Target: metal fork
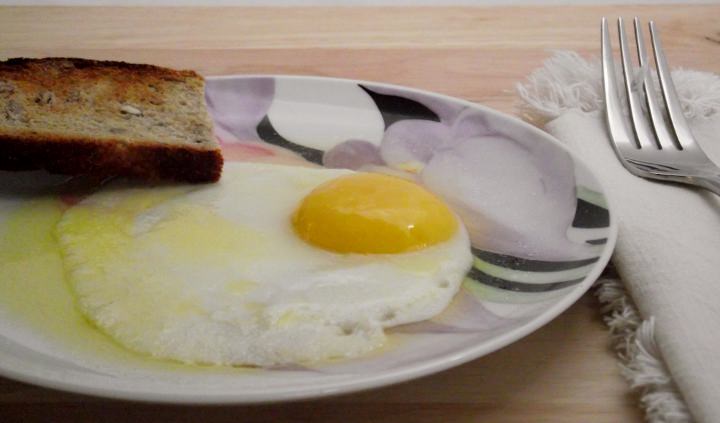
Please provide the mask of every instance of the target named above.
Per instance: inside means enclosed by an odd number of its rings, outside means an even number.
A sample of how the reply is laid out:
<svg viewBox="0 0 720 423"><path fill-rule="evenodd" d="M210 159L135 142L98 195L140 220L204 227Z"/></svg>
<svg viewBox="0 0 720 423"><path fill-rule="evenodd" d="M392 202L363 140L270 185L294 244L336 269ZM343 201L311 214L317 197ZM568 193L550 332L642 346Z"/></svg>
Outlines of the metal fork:
<svg viewBox="0 0 720 423"><path fill-rule="evenodd" d="M640 177L684 183L702 187L720 195L720 170L707 156L695 140L683 115L662 48L657 29L653 21L648 22L664 107L654 87L650 72L640 21L636 16L634 24L637 51L640 68L633 68L622 18L617 19L625 89L628 99L631 130L628 126L620 104L607 20L603 18L601 23L603 84L605 95L607 123L614 148L622 163L630 172ZM643 109L643 101L648 108L649 121Z"/></svg>

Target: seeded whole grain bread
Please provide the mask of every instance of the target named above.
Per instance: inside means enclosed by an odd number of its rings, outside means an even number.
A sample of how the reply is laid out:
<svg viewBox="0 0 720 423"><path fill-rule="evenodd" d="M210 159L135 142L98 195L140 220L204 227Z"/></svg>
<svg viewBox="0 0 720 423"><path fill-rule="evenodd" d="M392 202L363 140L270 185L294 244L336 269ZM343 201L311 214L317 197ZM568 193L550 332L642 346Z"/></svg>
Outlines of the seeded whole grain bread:
<svg viewBox="0 0 720 423"><path fill-rule="evenodd" d="M219 145L214 138L211 121L206 110L203 78L192 71L179 71L148 65L69 58L24 59L18 58L0 62L0 169L7 170L45 169L54 173L71 174L119 175L153 180L164 179L192 182L210 182L219 180L223 161Z"/></svg>

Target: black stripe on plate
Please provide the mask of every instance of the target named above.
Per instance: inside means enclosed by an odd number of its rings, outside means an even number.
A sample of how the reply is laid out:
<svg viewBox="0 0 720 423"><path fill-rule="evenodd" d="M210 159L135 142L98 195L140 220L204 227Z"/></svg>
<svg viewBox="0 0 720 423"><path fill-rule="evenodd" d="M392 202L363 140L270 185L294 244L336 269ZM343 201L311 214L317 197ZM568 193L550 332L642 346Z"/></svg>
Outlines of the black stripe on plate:
<svg viewBox="0 0 720 423"><path fill-rule="evenodd" d="M550 272L567 270L582 267L598 261L599 257L595 257L586 259L569 261L546 261L521 258L503 254L490 252L472 248L473 255L479 259L490 264L513 270L537 272Z"/></svg>
<svg viewBox="0 0 720 423"><path fill-rule="evenodd" d="M600 238L598 239L591 239L586 241L586 243L593 245L599 245L606 244L608 239L606 238Z"/></svg>
<svg viewBox="0 0 720 423"><path fill-rule="evenodd" d="M547 283L527 283L511 281L493 276L474 267L466 274L469 278L481 284L508 291L519 292L535 293L552 291L562 289L580 283L584 278Z"/></svg>
<svg viewBox="0 0 720 423"><path fill-rule="evenodd" d="M369 88L362 85L359 85L372 99L381 113L386 129L395 122L408 119L416 119L440 122L440 116L426 106L414 100L393 95L381 94L373 91Z"/></svg>
<svg viewBox="0 0 720 423"><path fill-rule="evenodd" d="M580 228L600 228L609 226L609 213L607 209L596 205L578 197L577 202L576 211L572 225L573 227Z"/></svg>
<svg viewBox="0 0 720 423"><path fill-rule="evenodd" d="M321 165L324 152L321 150L297 144L282 137L274 128L268 117L266 115L256 128L258 134L261 139L270 144L289 150L298 154L308 161Z"/></svg>

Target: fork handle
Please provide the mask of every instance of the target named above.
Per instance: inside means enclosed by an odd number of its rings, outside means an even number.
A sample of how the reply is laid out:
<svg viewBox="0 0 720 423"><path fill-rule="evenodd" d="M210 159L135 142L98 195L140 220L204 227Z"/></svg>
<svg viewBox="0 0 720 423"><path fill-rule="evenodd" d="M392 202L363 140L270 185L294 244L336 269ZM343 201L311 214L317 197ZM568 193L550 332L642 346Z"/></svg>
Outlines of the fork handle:
<svg viewBox="0 0 720 423"><path fill-rule="evenodd" d="M709 190L715 194L720 196L720 173L715 173L699 176L694 176L689 178L689 182L693 184Z"/></svg>

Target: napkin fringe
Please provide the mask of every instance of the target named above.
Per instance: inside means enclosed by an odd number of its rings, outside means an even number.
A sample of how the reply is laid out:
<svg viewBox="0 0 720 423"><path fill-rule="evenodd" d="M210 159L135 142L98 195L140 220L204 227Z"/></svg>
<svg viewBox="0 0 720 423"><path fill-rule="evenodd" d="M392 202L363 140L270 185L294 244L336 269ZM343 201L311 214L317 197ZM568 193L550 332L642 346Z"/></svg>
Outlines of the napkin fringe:
<svg viewBox="0 0 720 423"><path fill-rule="evenodd" d="M603 93L602 81L598 76L600 66L598 61L586 60L573 51L555 51L553 55L544 62L542 67L532 72L525 83L517 83L515 88L523 101L518 107L523 118L540 126L570 110L578 109L587 112L599 110L603 107L602 93Z"/></svg>
<svg viewBox="0 0 720 423"><path fill-rule="evenodd" d="M621 282L616 279L606 277L598 281L596 294L603 305L604 319L610 331L612 345L620 360L621 373L628 381L632 389L639 394L641 408L645 411L646 420L652 423L684 423L694 421L663 360L654 335L655 322L653 317L643 320ZM586 59L571 51L556 51L541 67L530 74L526 81L516 85L517 92L523 101L518 107L520 114L525 120L542 127L548 122L571 110L593 113L603 110L604 106L601 67L598 59ZM672 72L678 95L685 115L690 119L716 118L720 113L720 76L704 72L679 69ZM619 79L620 69L616 68Z"/></svg>
<svg viewBox="0 0 720 423"><path fill-rule="evenodd" d="M594 112L604 109L604 94L600 61L595 58L587 60L574 51L555 51L553 55L544 62L542 67L532 72L524 83L516 83L516 89L523 102L517 106L524 119L540 126L570 110L580 110L584 112ZM679 68L672 71L672 77L675 83L677 94L685 115L689 119L716 117L720 112L720 76L712 73ZM620 82L622 77L620 68L616 66L617 77ZM621 102L625 108L624 96L621 96ZM653 72L652 77L657 81Z"/></svg>
<svg viewBox="0 0 720 423"><path fill-rule="evenodd" d="M602 305L603 319L610 331L612 347L620 360L621 372L633 390L639 393L641 406L645 410L646 420L650 422L692 423L692 418L686 405L680 396L670 374L663 361L654 336L655 321L653 317L643 321L621 282L616 279L604 278L597 281L595 294Z"/></svg>

